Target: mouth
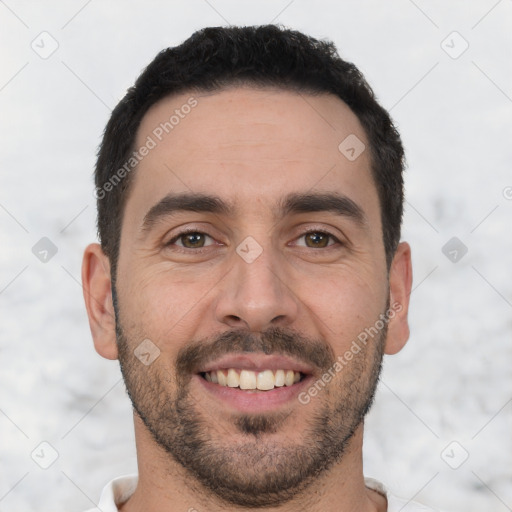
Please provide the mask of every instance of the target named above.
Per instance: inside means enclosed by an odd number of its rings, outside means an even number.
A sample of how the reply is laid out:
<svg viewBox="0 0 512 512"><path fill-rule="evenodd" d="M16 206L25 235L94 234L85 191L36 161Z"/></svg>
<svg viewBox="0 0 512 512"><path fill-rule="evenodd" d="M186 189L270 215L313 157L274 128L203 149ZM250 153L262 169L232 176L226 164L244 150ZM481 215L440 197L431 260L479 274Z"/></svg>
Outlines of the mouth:
<svg viewBox="0 0 512 512"><path fill-rule="evenodd" d="M219 401L222 408L227 407L238 412L252 413L272 411L295 402L299 404L297 399L299 392L313 380L313 368L300 361L282 355L249 354L228 355L214 362L209 363L200 368L195 377L201 386L214 400Z"/></svg>
<svg viewBox="0 0 512 512"><path fill-rule="evenodd" d="M275 370L269 369L265 369L261 371L256 371L234 368L227 368L205 372L198 374L207 381L224 387L237 388L241 390L268 391L285 386L289 387L301 381L305 378L305 374L299 371L281 369Z"/></svg>

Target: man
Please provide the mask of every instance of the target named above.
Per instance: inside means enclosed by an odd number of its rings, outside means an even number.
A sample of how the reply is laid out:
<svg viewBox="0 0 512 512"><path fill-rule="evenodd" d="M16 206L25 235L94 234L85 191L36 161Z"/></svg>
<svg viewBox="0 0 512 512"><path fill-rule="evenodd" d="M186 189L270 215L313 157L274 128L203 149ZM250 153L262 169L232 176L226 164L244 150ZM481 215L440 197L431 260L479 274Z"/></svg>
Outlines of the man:
<svg viewBox="0 0 512 512"><path fill-rule="evenodd" d="M408 503L390 495L381 483L363 477L362 458L363 420L372 403L384 355L399 352L409 337L407 314L412 277L409 245L399 242L403 197L403 149L397 131L356 67L340 59L331 43L318 41L300 33L272 26L209 28L197 32L180 46L162 51L146 69L112 113L99 152L95 176L100 244L91 244L85 251L82 275L85 299L96 350L105 358L118 360L133 405L139 474L116 479L105 488L98 509L107 512L272 510L277 511L399 511ZM407 510L428 510L409 502Z"/></svg>

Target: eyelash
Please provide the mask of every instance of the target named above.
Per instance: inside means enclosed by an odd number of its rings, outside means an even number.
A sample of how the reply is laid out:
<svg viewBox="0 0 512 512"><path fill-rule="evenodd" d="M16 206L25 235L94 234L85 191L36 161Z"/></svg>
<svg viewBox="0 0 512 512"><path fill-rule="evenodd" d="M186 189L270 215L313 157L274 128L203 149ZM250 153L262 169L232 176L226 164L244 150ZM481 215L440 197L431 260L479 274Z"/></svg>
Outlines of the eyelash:
<svg viewBox="0 0 512 512"><path fill-rule="evenodd" d="M182 231L177 234L170 240L164 245L167 247L173 246L177 240L184 236L188 234L198 234L205 235L213 240L215 238L210 235L195 228L191 228ZM328 231L321 229L311 229L304 232L297 238L301 238L309 234L314 233L319 234L326 235L332 239L335 243L319 249L324 249L324 250L337 244L342 244L338 238L334 235ZM201 253L205 250L207 250L209 246L195 249L178 246L177 247L176 251L188 253L190 252ZM307 249L312 249L317 251L318 249L305 246L301 246Z"/></svg>

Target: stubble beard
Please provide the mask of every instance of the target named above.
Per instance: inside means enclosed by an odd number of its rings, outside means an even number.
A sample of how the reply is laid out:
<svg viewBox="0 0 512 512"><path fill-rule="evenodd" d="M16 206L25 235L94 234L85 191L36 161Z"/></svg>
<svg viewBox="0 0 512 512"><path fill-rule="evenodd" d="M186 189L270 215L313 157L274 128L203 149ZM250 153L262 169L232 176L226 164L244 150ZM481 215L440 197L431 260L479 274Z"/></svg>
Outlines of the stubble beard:
<svg viewBox="0 0 512 512"><path fill-rule="evenodd" d="M188 346L179 353L172 376L158 360L150 366L145 366L133 355L134 340L127 340L116 313L116 327L120 366L128 393L134 409L158 445L166 451L174 461L181 465L207 493L227 505L248 508L277 506L290 501L302 493L316 480L342 459L350 441L372 405L382 366L383 349L388 325L344 367L340 375L311 400L321 400L321 406L316 406L298 443L287 440L286 432L294 430L293 417L306 412L305 406L297 402L291 413L239 414L227 418L225 426L206 416L190 393L191 374L186 371L209 350L204 342ZM238 331L225 333L209 346L218 352L260 352L299 355L307 362L314 357L315 364L327 370L335 364L334 355L326 343L307 339L277 328L265 332L259 339L252 334Z"/></svg>

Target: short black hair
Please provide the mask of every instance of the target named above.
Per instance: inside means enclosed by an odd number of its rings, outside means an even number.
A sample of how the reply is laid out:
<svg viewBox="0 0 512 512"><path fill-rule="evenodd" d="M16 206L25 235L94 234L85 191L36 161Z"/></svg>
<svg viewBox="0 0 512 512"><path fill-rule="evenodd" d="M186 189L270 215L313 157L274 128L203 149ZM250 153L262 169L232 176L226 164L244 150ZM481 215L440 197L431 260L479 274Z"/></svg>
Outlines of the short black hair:
<svg viewBox="0 0 512 512"><path fill-rule="evenodd" d="M383 230L383 240L388 269L399 242L404 201L403 182L404 152L400 137L388 113L377 101L371 88L355 65L340 58L333 43L329 41L315 39L304 34L278 25L209 27L197 31L180 45L162 50L145 69L115 108L106 126L99 150L95 172L95 179L98 215L98 232L101 245L111 264L111 278L115 281L124 207L132 179L136 164L132 163L136 134L142 119L150 107L165 97L188 91L217 91L229 86L246 85L276 88L310 94L332 93L345 102L357 117L364 129L369 143L372 176L378 192Z"/></svg>

